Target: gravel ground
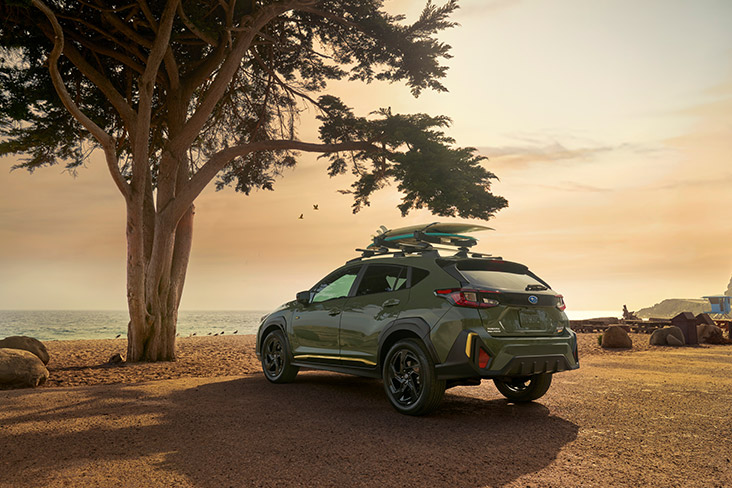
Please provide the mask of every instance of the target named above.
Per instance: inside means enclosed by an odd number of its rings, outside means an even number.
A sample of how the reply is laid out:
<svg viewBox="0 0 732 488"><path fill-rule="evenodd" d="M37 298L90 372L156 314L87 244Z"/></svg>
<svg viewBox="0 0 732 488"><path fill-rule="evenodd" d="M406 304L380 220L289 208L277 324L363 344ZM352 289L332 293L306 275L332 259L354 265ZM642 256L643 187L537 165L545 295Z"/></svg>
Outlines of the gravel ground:
<svg viewBox="0 0 732 488"><path fill-rule="evenodd" d="M633 335L633 351L605 351L597 346L597 334L580 335L581 369L556 375L551 390L537 402L520 406L506 402L488 380L480 386L449 389L441 408L431 416L416 419L397 414L388 404L379 381L321 372L302 372L294 384L270 385L258 371L251 336L179 339L179 359L176 363L103 366L111 353L124 351L124 340L49 342L51 379L47 386L33 390L0 391L0 487L51 486L203 486L257 486L572 487L577 486L732 487L732 346L647 347L648 336Z"/></svg>

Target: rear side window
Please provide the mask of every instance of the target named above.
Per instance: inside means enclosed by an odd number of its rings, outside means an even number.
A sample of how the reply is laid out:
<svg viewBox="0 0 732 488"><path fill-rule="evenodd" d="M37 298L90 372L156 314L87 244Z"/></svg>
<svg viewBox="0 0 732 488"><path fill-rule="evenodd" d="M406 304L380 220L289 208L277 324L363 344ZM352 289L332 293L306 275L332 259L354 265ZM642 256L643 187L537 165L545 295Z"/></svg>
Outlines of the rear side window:
<svg viewBox="0 0 732 488"><path fill-rule="evenodd" d="M356 293L357 296L378 293L394 291L400 290L406 288L407 282L407 267L392 265L368 265L360 284Z"/></svg>
<svg viewBox="0 0 732 488"><path fill-rule="evenodd" d="M429 275L429 271L423 269L417 268L412 268L412 271L410 287L414 286L425 278Z"/></svg>

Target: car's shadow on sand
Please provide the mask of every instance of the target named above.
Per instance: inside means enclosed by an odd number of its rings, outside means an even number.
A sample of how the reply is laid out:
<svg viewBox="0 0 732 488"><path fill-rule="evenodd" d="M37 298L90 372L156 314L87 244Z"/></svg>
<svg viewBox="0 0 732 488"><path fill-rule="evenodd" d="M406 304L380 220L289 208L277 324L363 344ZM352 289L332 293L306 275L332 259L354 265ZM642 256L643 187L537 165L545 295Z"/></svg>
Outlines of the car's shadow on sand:
<svg viewBox="0 0 732 488"><path fill-rule="evenodd" d="M21 434L25 447L44 453L44 464L63 466L101 459L124 459L155 454L164 456L157 468L201 486L466 486L499 486L550 465L561 448L576 438L578 426L554 415L540 403L514 405L486 394L488 386L448 392L440 409L431 416L417 418L400 415L387 403L380 381L327 373L307 372L288 385L271 385L260 375L202 384L194 388L175 390L165 397L148 398L133 387L87 388L86 395L98 397L75 408L36 411L34 420L52 422L87 416L112 415L114 419L148 413L158 420L150 425L118 426L51 436L31 433ZM11 422L28 421L21 416L5 419ZM22 467L23 463L9 465L10 469ZM11 473L11 480L23 473ZM81 444L84 449L68 448Z"/></svg>

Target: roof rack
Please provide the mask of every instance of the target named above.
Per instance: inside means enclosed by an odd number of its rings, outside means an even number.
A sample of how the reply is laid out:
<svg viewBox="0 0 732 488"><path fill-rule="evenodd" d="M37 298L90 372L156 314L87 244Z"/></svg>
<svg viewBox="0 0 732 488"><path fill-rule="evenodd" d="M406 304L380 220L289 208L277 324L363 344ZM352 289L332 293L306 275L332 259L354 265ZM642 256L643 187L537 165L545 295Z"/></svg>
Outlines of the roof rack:
<svg viewBox="0 0 732 488"><path fill-rule="evenodd" d="M461 233L492 229L486 227L466 224L443 224L435 222L430 224L407 227L390 230L383 226L372 239L372 243L364 249L357 248L356 252L361 252L362 256L349 260L348 262L358 261L362 259L378 256L394 255L401 258L408 254L431 253L439 255L438 250L457 251L453 256L465 258L469 257L501 260L501 257L495 257L489 254L470 252L469 248L477 244L477 239Z"/></svg>
<svg viewBox="0 0 732 488"><path fill-rule="evenodd" d="M372 257L381 256L393 255L396 257L404 257L408 254L438 254L438 249L431 246L425 247L419 247L412 245L408 245L404 244L397 249L390 249L386 247L382 247L366 249L357 248L356 251L362 253L361 256L348 260L347 263L353 262Z"/></svg>
<svg viewBox="0 0 732 488"><path fill-rule="evenodd" d="M465 258L469 257L496 260L502 260L502 257L484 253L471 252L465 247L453 248L441 246L434 246L428 243L422 246L417 246L413 244L398 244L399 248L391 249L387 247L373 247L365 249L360 248L354 249L358 252L362 252L361 256L348 260L347 263L359 261L367 258L392 255L396 257L404 257L409 254L433 254L439 256L439 250L452 251L457 251L453 256ZM393 244L392 246L398 246Z"/></svg>

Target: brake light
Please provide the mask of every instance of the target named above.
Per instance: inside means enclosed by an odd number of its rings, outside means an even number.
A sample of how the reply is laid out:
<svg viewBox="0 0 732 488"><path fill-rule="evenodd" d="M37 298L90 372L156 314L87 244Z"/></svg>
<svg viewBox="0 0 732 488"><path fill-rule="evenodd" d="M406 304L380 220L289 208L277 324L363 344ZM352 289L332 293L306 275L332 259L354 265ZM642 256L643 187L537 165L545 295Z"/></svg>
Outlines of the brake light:
<svg viewBox="0 0 732 488"><path fill-rule="evenodd" d="M479 348L479 356L478 360L479 368L483 369L487 366L489 361L490 361L490 357L488 353L482 348Z"/></svg>
<svg viewBox="0 0 732 488"><path fill-rule="evenodd" d="M563 311L566 309L566 305L565 303L562 295L556 295L557 300L556 307L557 308L561 311Z"/></svg>
<svg viewBox="0 0 732 488"><path fill-rule="evenodd" d="M501 303L497 300L489 298L483 295L490 293L498 294L499 292L493 291L465 289L439 289L434 291L435 295L445 297L452 305L471 308L489 308L497 306Z"/></svg>

